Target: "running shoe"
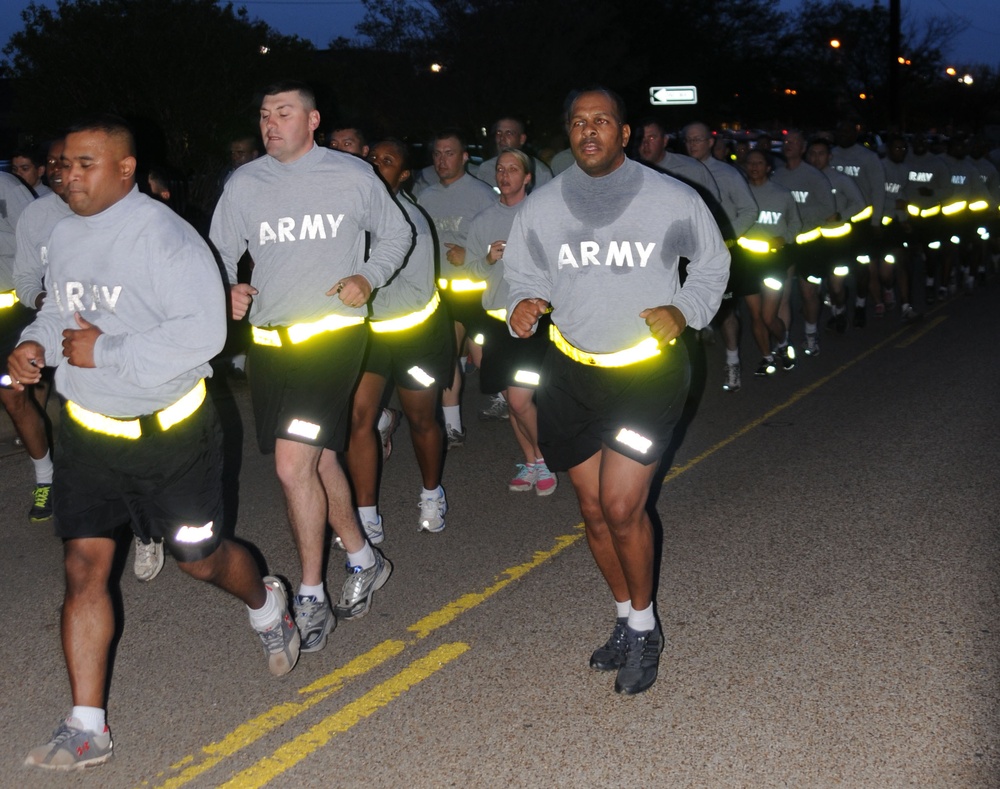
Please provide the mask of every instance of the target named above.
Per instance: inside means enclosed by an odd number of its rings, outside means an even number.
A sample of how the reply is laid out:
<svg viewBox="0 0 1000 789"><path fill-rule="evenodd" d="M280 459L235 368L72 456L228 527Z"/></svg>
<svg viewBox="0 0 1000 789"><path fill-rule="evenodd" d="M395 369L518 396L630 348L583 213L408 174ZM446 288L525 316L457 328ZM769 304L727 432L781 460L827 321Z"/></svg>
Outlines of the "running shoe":
<svg viewBox="0 0 1000 789"><path fill-rule="evenodd" d="M920 320L922 318L922 314L916 311L909 305L904 305L901 311L901 320L905 323L913 323Z"/></svg>
<svg viewBox="0 0 1000 789"><path fill-rule="evenodd" d="M447 444L447 448L450 449L460 447L464 445L467 433L465 427L460 431L452 427L448 427L446 432Z"/></svg>
<svg viewBox="0 0 1000 789"><path fill-rule="evenodd" d="M550 471L544 462L536 462L535 467L535 476L536 474L535 489L536 495L541 496L546 496L551 494L555 491L558 484L558 480L556 474Z"/></svg>
<svg viewBox="0 0 1000 789"><path fill-rule="evenodd" d="M300 652L314 652L322 650L325 646L329 635L336 627L336 619L329 603L325 596L320 601L313 595L304 596L296 595L294 599L295 623L300 635Z"/></svg>
<svg viewBox="0 0 1000 789"><path fill-rule="evenodd" d="M526 492L531 490L535 487L537 480L537 465L516 464L517 472L514 478L509 481L508 486L509 490L515 492Z"/></svg>
<svg viewBox="0 0 1000 789"><path fill-rule="evenodd" d="M820 347L817 333L807 333L805 337L805 342L803 347L803 351L806 356L814 357L819 355L820 351Z"/></svg>
<svg viewBox="0 0 1000 789"><path fill-rule="evenodd" d="M392 451L392 435L398 426L400 419L400 415L397 410L389 408L384 408L382 413L388 417L388 424L384 427L379 427L378 430L380 436L382 447L383 461L387 461Z"/></svg>
<svg viewBox="0 0 1000 789"><path fill-rule="evenodd" d="M154 579L160 572L164 565L164 550L162 541L152 540L148 543L143 543L140 537L135 537L134 573L137 579L142 582L148 582Z"/></svg>
<svg viewBox="0 0 1000 789"><path fill-rule="evenodd" d="M766 377L775 373L777 369L777 367L774 359L769 360L763 357L755 373L755 376L760 377Z"/></svg>
<svg viewBox="0 0 1000 789"><path fill-rule="evenodd" d="M479 412L479 419L482 421L504 421L509 419L509 408L508 403L502 395L498 394L492 396L488 407Z"/></svg>
<svg viewBox="0 0 1000 789"><path fill-rule="evenodd" d="M658 625L652 631L639 632L626 627L626 652L625 661L618 670L615 685L615 692L628 695L637 694L645 691L653 685L657 677L659 658L663 648L662 633Z"/></svg>
<svg viewBox="0 0 1000 789"><path fill-rule="evenodd" d="M878 319L884 318L886 309L884 304L880 303L876 304L874 310L875 318Z"/></svg>
<svg viewBox="0 0 1000 789"><path fill-rule="evenodd" d="M364 532L370 544L374 546L380 544L384 541L384 531L382 518L380 514L376 522L363 522L362 525Z"/></svg>
<svg viewBox="0 0 1000 789"><path fill-rule="evenodd" d="M339 619L349 620L362 617L369 612L374 592L383 587L392 572L392 565L381 553L378 549L374 549L375 563L367 569L348 565L349 574L344 584L340 600L334 610Z"/></svg>
<svg viewBox="0 0 1000 789"><path fill-rule="evenodd" d="M796 365L796 355L794 347L789 344L776 349L774 353L777 361L780 362L782 369L787 372L793 370Z"/></svg>
<svg viewBox="0 0 1000 789"><path fill-rule="evenodd" d="M58 726L49 742L31 750L24 761L24 765L52 770L67 771L79 770L102 764L110 760L113 754L113 744L110 731L106 725L102 734L86 730L77 718L68 718Z"/></svg>
<svg viewBox="0 0 1000 789"><path fill-rule="evenodd" d="M419 504L420 513L418 524L418 531L426 531L432 533L441 532L445 527L445 515L448 509L445 494L439 496L421 494Z"/></svg>
<svg viewBox="0 0 1000 789"><path fill-rule="evenodd" d="M51 484L36 484L33 493L33 503L29 511L29 520L33 522L41 522L46 521L52 518L53 512L51 498Z"/></svg>
<svg viewBox="0 0 1000 789"><path fill-rule="evenodd" d="M738 391L741 387L741 366L738 362L734 364L727 364L725 367L725 380L723 384L724 391L731 392Z"/></svg>
<svg viewBox="0 0 1000 789"><path fill-rule="evenodd" d="M597 670L604 671L618 670L625 662L627 646L627 617L617 618L611 635L605 644L594 651L590 659L590 667Z"/></svg>
<svg viewBox="0 0 1000 789"><path fill-rule="evenodd" d="M295 665L299 657L301 641L299 630L290 612L286 593L281 581L273 576L265 576L263 582L276 595L280 616L277 623L265 631L257 631L262 642L265 654L268 658L269 670L274 676L281 676L290 672Z"/></svg>

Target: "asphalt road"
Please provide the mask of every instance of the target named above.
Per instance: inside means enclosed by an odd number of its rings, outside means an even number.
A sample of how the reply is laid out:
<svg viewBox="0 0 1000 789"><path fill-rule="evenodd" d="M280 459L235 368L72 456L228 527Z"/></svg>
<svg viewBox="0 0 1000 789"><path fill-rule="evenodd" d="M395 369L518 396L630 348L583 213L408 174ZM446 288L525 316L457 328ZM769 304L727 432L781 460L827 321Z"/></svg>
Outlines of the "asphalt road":
<svg viewBox="0 0 1000 789"><path fill-rule="evenodd" d="M586 660L612 626L613 605L586 548L568 480L549 499L505 490L517 454L509 425L478 423L472 413L486 402L477 392L465 398L469 443L449 456L444 480L451 505L446 532L434 536L416 531L418 478L405 424L398 430L382 489L386 552L396 569L366 618L339 625L325 651L304 656L289 677L272 678L240 604L185 577L170 560L159 578L143 586L125 565L120 585L124 623L111 686L109 716L117 754L110 764L74 776L36 772L20 767L26 751L46 740L71 703L57 634L62 585L60 545L47 527L27 523L30 466L20 454L0 460L5 539L0 565L5 586L0 682L3 787L590 787L1000 787L998 748L1000 539L998 517L1000 283L935 307L917 327L901 327L896 314L841 336L824 333L822 355L765 381L752 378L755 355L746 344L743 391L722 393L722 347L694 345L696 380L690 421L656 501L663 547L657 603L667 641L656 686L634 699L613 694L613 676L590 671ZM238 535L260 549L272 571L298 582L297 566L271 461L247 441L241 456ZM248 418L245 387L236 383L223 411ZM343 582L342 555L334 552L327 567L333 589Z"/></svg>

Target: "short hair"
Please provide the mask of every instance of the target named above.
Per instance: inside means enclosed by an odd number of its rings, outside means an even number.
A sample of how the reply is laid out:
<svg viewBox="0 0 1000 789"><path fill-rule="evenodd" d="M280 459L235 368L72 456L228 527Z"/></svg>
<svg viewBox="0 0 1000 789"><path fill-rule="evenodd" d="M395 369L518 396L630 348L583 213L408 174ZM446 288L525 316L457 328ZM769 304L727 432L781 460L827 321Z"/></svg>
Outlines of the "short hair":
<svg viewBox="0 0 1000 789"><path fill-rule="evenodd" d="M507 120L516 123L520 129L520 134L526 134L527 126L526 122L519 116L512 114L504 114L506 115L501 115L493 125L493 132L495 133L501 121Z"/></svg>
<svg viewBox="0 0 1000 789"><path fill-rule="evenodd" d="M30 147L22 147L14 150L9 159L22 158L28 159L36 168L47 165L47 152L48 148L47 144L44 148L40 147L28 148Z"/></svg>
<svg viewBox="0 0 1000 789"><path fill-rule="evenodd" d="M636 124L635 127L641 134L647 126L656 126L660 131L663 136L668 136L669 132L661 121L651 116L641 118Z"/></svg>
<svg viewBox="0 0 1000 789"><path fill-rule="evenodd" d="M754 154L758 154L762 156L768 168L773 169L773 163L772 154L767 150L759 147L750 149L746 155L745 160Z"/></svg>
<svg viewBox="0 0 1000 789"><path fill-rule="evenodd" d="M88 132L101 132L124 143L126 147L127 156L136 157L136 145L134 133L128 122L119 116L107 113L83 117L71 124L66 131L67 135L75 133Z"/></svg>
<svg viewBox="0 0 1000 789"><path fill-rule="evenodd" d="M328 136L332 136L335 132L347 130L354 131L360 140L362 146L368 145L366 135L361 125L355 122L347 121L343 121L332 124L328 131Z"/></svg>
<svg viewBox="0 0 1000 789"><path fill-rule="evenodd" d="M713 136L711 128L705 123L701 121L693 121L684 126L681 133L682 138L686 138L689 130L695 127L699 127L704 129L707 136L711 139Z"/></svg>
<svg viewBox="0 0 1000 789"><path fill-rule="evenodd" d="M312 111L317 109L316 97L315 92L311 86L304 82L296 80L280 80L264 86L260 93L261 101L264 97L287 92L297 92L300 96L307 111Z"/></svg>
<svg viewBox="0 0 1000 789"><path fill-rule="evenodd" d="M466 137L463 131L456 127L448 127L435 132L431 139L431 149L437 141L453 138L459 140L461 151L466 152L468 147Z"/></svg>
<svg viewBox="0 0 1000 789"><path fill-rule="evenodd" d="M400 158L401 166L402 170L410 169L409 161L410 157L408 146L401 139L390 137L377 141L370 146L370 151L374 151L379 145L386 145L394 148Z"/></svg>
<svg viewBox="0 0 1000 789"><path fill-rule="evenodd" d="M617 121L622 125L626 124L627 111L624 99L617 93L612 90L600 85L596 85L580 89L574 89L568 94L564 103L564 124L569 127L569 119L573 104L583 95L589 93L600 93L606 96L612 103Z"/></svg>
<svg viewBox="0 0 1000 789"><path fill-rule="evenodd" d="M521 165L525 173L531 175L534 181L534 163L531 157L519 149L511 147L503 147L498 151L497 160L504 154L510 154L514 156Z"/></svg>
<svg viewBox="0 0 1000 789"><path fill-rule="evenodd" d="M832 142L826 136L815 136L808 141L807 148L819 145L825 147L828 153L832 151Z"/></svg>

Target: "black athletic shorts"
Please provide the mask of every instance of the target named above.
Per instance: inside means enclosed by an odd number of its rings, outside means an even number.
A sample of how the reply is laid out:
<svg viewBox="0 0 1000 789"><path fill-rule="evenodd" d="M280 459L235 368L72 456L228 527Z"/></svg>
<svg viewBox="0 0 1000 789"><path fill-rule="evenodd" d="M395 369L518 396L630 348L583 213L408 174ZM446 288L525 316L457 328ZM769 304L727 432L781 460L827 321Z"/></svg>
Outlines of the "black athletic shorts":
<svg viewBox="0 0 1000 789"><path fill-rule="evenodd" d="M651 359L623 367L607 368L586 365L571 359L553 346L546 355L542 371L543 384L537 391L539 444L549 468L554 471L565 471L587 460L605 446L645 465L658 462L670 441L674 427L682 413L690 382L690 368L686 346L679 340Z"/></svg>
<svg viewBox="0 0 1000 789"><path fill-rule="evenodd" d="M369 331L365 324L320 333L296 345L284 340L281 348L252 343L248 350L247 372L260 450L265 453L273 452L278 437L340 452L345 450L349 433L352 398L360 373Z"/></svg>
<svg viewBox="0 0 1000 789"><path fill-rule="evenodd" d="M397 387L410 390L421 390L436 386L440 389L450 387L453 379L456 355L453 325L444 307L440 305L436 311L421 324L410 329L396 332L371 332L363 370L393 381Z"/></svg>
<svg viewBox="0 0 1000 789"><path fill-rule="evenodd" d="M224 508L222 490L222 435L214 405L208 399L194 413L164 432L155 426L155 420L143 420L143 435L135 439L103 434L78 424L63 407L59 427L59 451L54 457L53 503L57 536L66 539L90 537L112 537L115 529L130 523L134 533L145 541L162 538L167 549L178 561L193 562L211 555L223 539Z"/></svg>
<svg viewBox="0 0 1000 789"><path fill-rule="evenodd" d="M456 292L450 289L441 291L442 299L452 320L463 325L468 335L472 335L483 326L486 321L491 320L485 313L482 304L483 291L479 290Z"/></svg>
<svg viewBox="0 0 1000 789"><path fill-rule="evenodd" d="M480 381L481 391L486 394L493 394L511 386L533 389L538 387L541 380L542 365L547 351L551 344L549 337L549 315L542 315L534 334L529 338L522 339L511 335L506 322L488 316L489 322L483 328L483 353Z"/></svg>

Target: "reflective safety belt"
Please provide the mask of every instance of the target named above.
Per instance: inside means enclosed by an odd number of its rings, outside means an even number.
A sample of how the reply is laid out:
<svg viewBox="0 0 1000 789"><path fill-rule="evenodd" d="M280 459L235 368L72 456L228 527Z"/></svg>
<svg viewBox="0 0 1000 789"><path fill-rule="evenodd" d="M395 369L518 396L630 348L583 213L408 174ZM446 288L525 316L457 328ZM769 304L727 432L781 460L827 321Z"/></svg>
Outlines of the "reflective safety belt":
<svg viewBox="0 0 1000 789"><path fill-rule="evenodd" d="M857 223L871 218L873 214L873 206L867 206L858 213L851 217L851 223Z"/></svg>
<svg viewBox="0 0 1000 789"><path fill-rule="evenodd" d="M551 340L556 348L573 360L586 365L610 368L622 367L647 360L661 354L662 350L654 337L648 337L633 347L616 352L608 353L590 353L579 349L570 344L561 334L555 324L551 324L549 332ZM674 345L677 339L673 339L669 344Z"/></svg>
<svg viewBox="0 0 1000 789"><path fill-rule="evenodd" d="M844 224L836 227L826 227L820 228L821 235L825 238L841 238L851 233L851 223L844 223Z"/></svg>
<svg viewBox="0 0 1000 789"><path fill-rule="evenodd" d="M14 306L19 300L14 290L0 293L0 309L6 309Z"/></svg>
<svg viewBox="0 0 1000 789"><path fill-rule="evenodd" d="M366 319L362 316L352 316L330 315L315 322L298 324L280 329L268 329L252 326L252 338L255 344L273 347L283 347L281 332L285 332L290 343L297 344L305 341L319 334L362 324Z"/></svg>
<svg viewBox="0 0 1000 789"><path fill-rule="evenodd" d="M942 210L940 205L936 205L922 209L918 206L911 204L907 204L907 210L910 216L921 218L927 218L938 215Z"/></svg>
<svg viewBox="0 0 1000 789"><path fill-rule="evenodd" d="M507 314L507 310L503 308L498 309L486 310L486 314L496 319L501 321L506 322Z"/></svg>
<svg viewBox="0 0 1000 789"><path fill-rule="evenodd" d="M989 203L985 200L977 200L968 204L968 208L969 210L978 212L986 209L989 207Z"/></svg>
<svg viewBox="0 0 1000 789"><path fill-rule="evenodd" d="M107 435L130 439L138 439L142 436L141 418L119 419L90 411L71 401L66 402L66 413L76 422L89 430ZM173 404L154 413L160 430L166 431L195 413L206 399L206 388L204 379L200 379L193 389Z"/></svg>
<svg viewBox="0 0 1000 789"><path fill-rule="evenodd" d="M795 240L798 245L809 243L818 239L822 236L821 232L821 228L818 227L811 230L798 234Z"/></svg>
<svg viewBox="0 0 1000 789"><path fill-rule="evenodd" d="M763 240L740 237L737 241L738 246L746 251L756 254L766 254L773 251L768 241Z"/></svg>
<svg viewBox="0 0 1000 789"><path fill-rule="evenodd" d="M448 290L449 288L455 293L479 291L486 290L488 285L486 281L467 279L455 279L449 280L441 277L438 281L438 285L441 290Z"/></svg>
<svg viewBox="0 0 1000 789"><path fill-rule="evenodd" d="M439 294L436 290L431 300L425 307L418 311L396 318L368 322L371 330L378 333L403 331L421 325L437 310L441 300Z"/></svg>
<svg viewBox="0 0 1000 789"><path fill-rule="evenodd" d="M941 210L945 216L952 216L959 213L967 208L967 202L964 200L960 200L943 206Z"/></svg>

